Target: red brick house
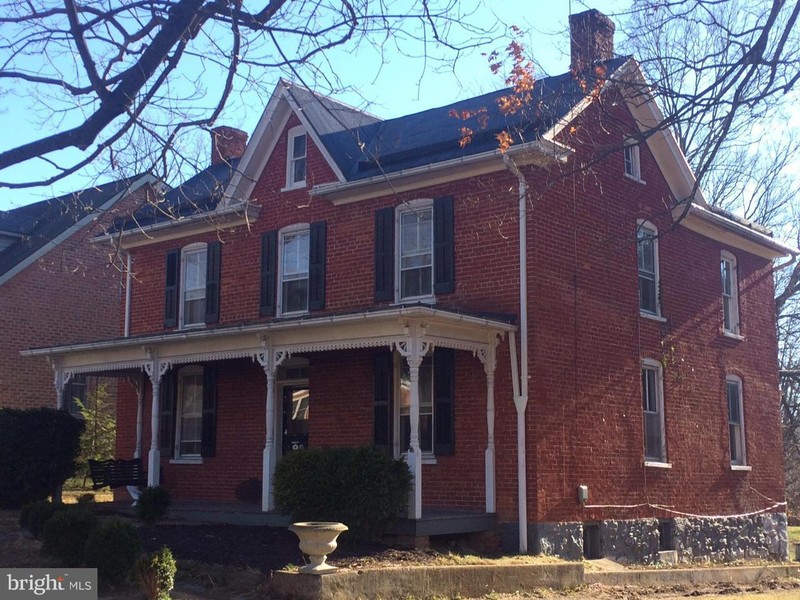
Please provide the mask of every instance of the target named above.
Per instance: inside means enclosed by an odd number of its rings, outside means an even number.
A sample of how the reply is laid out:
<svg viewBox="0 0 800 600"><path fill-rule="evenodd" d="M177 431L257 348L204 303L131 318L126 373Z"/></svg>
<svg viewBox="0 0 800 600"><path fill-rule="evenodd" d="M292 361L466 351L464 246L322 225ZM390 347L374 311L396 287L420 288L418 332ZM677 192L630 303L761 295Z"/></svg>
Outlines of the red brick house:
<svg viewBox="0 0 800 600"><path fill-rule="evenodd" d="M64 344L117 336L119 329L123 284L123 264L111 265L108 248L91 242L114 218L129 214L146 200L156 179L147 174L99 185L83 190L6 211L0 211L0 314L2 318L2 334L0 338L0 407L29 408L56 404L53 369L43 361L22 357L19 352L33 346ZM61 397L86 399L86 380L77 376L67 388L61 388Z"/></svg>
<svg viewBox="0 0 800 600"><path fill-rule="evenodd" d="M773 261L794 253L758 227L709 208L670 132L650 129L661 113L643 90L637 62L613 55L613 24L598 12L572 16L573 63L590 67L585 78L570 73L537 81L530 110L506 117L496 109L501 92L386 121L287 82L279 83L240 159L243 136L226 128L214 165L111 237L133 256L129 336L27 352L57 358L61 372L146 373L139 395L122 388L118 404L118 455L147 454L149 482L165 484L178 502L234 503L238 484L254 477L263 481L262 511L272 512L271 476L281 455L303 446L374 445L408 461L415 482L404 531L413 535L492 528L509 548L571 556L603 554L625 560L653 561L659 550L675 549L683 559L787 555L773 295ZM486 108L486 122L465 147L459 145L461 123L450 112ZM512 130L517 138L506 154L498 151L495 133ZM438 516L465 516L444 526Z"/></svg>

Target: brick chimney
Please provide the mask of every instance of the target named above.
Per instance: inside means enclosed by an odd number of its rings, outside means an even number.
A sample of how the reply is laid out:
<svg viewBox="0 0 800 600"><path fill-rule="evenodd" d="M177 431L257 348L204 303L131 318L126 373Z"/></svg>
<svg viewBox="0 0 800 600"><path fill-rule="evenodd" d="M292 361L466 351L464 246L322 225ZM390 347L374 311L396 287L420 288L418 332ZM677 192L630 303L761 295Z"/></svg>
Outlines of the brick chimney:
<svg viewBox="0 0 800 600"><path fill-rule="evenodd" d="M614 55L614 36L615 26L609 17L595 9L591 9L580 13L569 16L571 47L571 62L570 66L573 72L577 73L594 66L596 62L611 59Z"/></svg>
<svg viewBox="0 0 800 600"><path fill-rule="evenodd" d="M241 130L226 126L220 126L211 130L212 139L211 160L212 165L223 163L241 157L247 144L248 134Z"/></svg>

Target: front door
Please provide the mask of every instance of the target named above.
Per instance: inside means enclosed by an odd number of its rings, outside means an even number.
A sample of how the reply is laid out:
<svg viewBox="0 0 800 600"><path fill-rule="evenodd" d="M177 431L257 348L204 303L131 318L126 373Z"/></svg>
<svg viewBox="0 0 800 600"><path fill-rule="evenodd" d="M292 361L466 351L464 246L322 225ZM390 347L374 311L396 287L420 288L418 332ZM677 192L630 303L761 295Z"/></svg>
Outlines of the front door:
<svg viewBox="0 0 800 600"><path fill-rule="evenodd" d="M308 385L284 385L282 394L283 398L282 437L282 454L285 455L292 451L308 447L309 391Z"/></svg>

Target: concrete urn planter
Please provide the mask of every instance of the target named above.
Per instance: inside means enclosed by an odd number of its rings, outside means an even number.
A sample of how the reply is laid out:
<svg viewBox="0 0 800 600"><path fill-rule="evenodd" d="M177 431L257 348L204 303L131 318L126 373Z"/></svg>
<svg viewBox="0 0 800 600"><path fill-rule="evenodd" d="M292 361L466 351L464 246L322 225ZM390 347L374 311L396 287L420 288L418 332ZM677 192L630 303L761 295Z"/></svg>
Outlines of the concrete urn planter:
<svg viewBox="0 0 800 600"><path fill-rule="evenodd" d="M335 522L298 522L293 524L288 529L298 536L300 549L305 554L309 556L310 563L300 568L298 572L317 575L335 572L337 568L327 564L326 559L327 555L332 553L337 547L337 539L340 534L348 530L348 527L341 523Z"/></svg>

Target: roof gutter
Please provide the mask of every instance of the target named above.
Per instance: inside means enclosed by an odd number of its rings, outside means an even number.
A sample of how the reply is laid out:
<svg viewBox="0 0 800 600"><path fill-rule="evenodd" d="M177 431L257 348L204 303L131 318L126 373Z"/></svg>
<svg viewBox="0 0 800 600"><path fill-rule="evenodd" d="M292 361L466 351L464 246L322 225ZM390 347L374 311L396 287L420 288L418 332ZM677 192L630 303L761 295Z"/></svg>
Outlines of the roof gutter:
<svg viewBox="0 0 800 600"><path fill-rule="evenodd" d="M776 258L780 256L794 256L800 252L797 248L784 244L765 234L747 227L705 208L693 203L689 208L687 216L681 220L681 224L693 229L690 217L696 217L709 224L743 238L767 250ZM680 207L681 214L684 209Z"/></svg>
<svg viewBox="0 0 800 600"><path fill-rule="evenodd" d="M538 140L533 142L513 146L504 153L499 150L494 150L379 175L360 180L319 184L310 189L310 195L330 199L334 205L351 203L392 193L414 189L430 184L432 180L441 183L465 178L465 168L471 168L475 175L504 170L504 156L517 157L517 164L532 164L543 165L558 161L563 161L574 152L568 145L555 141Z"/></svg>
<svg viewBox="0 0 800 600"><path fill-rule="evenodd" d="M168 239L174 239L208 231L230 228L253 221L258 217L261 207L257 205L248 203L240 203L234 205L163 222L107 234L93 238L91 243L101 243L106 242L119 245L121 249L126 249Z"/></svg>

